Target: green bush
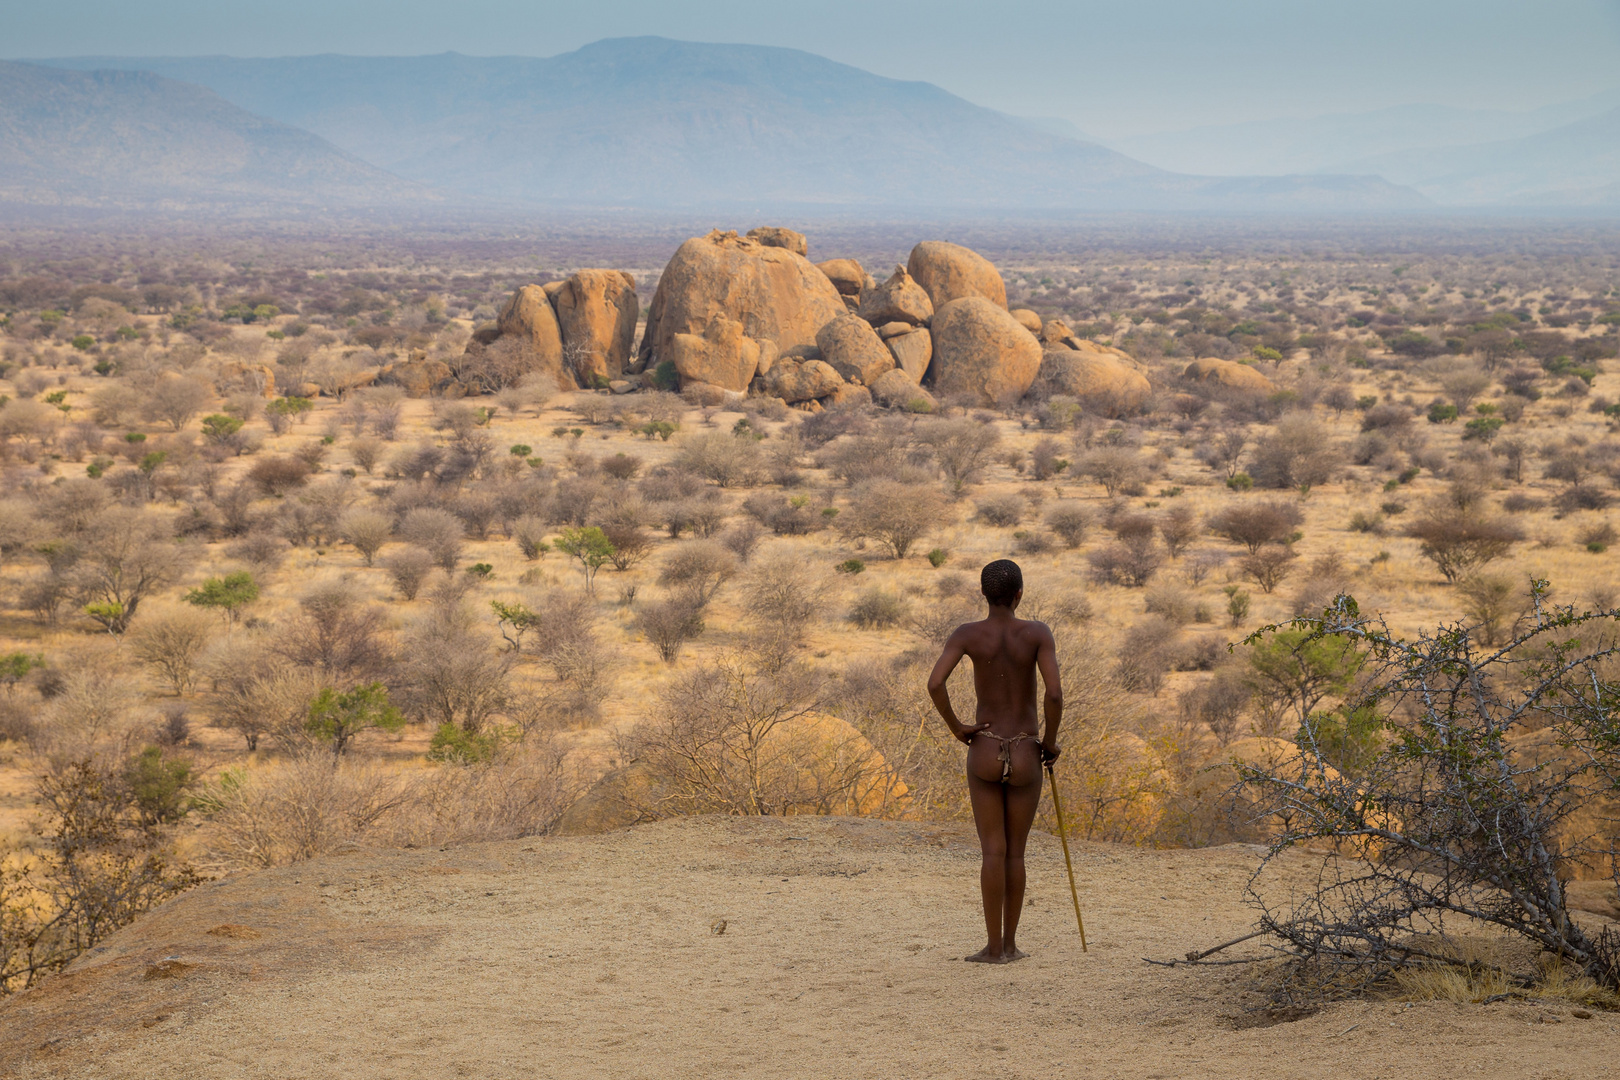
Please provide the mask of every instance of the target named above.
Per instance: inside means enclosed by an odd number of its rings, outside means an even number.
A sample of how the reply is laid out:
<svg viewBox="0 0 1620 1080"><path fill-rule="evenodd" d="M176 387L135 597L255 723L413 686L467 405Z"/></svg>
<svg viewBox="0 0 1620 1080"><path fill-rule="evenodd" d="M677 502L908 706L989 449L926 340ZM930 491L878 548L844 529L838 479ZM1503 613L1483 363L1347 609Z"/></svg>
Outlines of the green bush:
<svg viewBox="0 0 1620 1080"><path fill-rule="evenodd" d="M185 795L192 783L192 764L184 758L166 757L160 747L150 746L130 761L125 771L125 779L142 821L149 825L174 823L186 814L188 807Z"/></svg>
<svg viewBox="0 0 1620 1080"><path fill-rule="evenodd" d="M836 568L837 572L853 575L857 575L864 571L865 565L862 560L853 558L840 563Z"/></svg>
<svg viewBox="0 0 1620 1080"><path fill-rule="evenodd" d="M1457 419L1459 414L1456 406L1448 403L1437 402L1428 407L1427 418L1430 423L1448 423L1453 422Z"/></svg>
<svg viewBox="0 0 1620 1080"><path fill-rule="evenodd" d="M1228 479L1226 483L1228 488L1235 491L1248 491L1253 488L1254 482L1250 474L1239 472Z"/></svg>
<svg viewBox="0 0 1620 1080"><path fill-rule="evenodd" d="M431 739L427 757L431 760L444 763L473 764L489 760L498 750L505 737L501 731L482 733L469 732L456 724L447 722L440 725Z"/></svg>
<svg viewBox="0 0 1620 1080"><path fill-rule="evenodd" d="M949 553L946 549L940 548L934 548L927 553L927 558L929 562L934 568L938 568L944 564L949 558Z"/></svg>

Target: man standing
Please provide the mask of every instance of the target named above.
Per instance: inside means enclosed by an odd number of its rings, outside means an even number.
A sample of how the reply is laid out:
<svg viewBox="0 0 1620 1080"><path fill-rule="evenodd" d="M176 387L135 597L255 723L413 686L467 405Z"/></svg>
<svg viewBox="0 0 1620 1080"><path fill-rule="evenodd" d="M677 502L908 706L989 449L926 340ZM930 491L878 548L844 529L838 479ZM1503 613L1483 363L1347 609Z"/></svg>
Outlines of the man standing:
<svg viewBox="0 0 1620 1080"><path fill-rule="evenodd" d="M954 735L968 746L967 781L982 851L981 888L987 934L986 948L964 959L984 963L1006 963L1025 957L1014 942L1025 894L1025 844L1040 801L1042 764L1058 758L1057 734L1062 714L1062 696L1053 635L1044 623L1015 617L1023 592L1022 570L1011 560L993 560L981 571L981 589L990 606L985 620L960 625L948 639L927 683L931 699ZM966 726L955 716L946 683L964 654L972 660L976 693L976 723ZM1038 741L1035 674L1038 667L1044 687L1045 736Z"/></svg>

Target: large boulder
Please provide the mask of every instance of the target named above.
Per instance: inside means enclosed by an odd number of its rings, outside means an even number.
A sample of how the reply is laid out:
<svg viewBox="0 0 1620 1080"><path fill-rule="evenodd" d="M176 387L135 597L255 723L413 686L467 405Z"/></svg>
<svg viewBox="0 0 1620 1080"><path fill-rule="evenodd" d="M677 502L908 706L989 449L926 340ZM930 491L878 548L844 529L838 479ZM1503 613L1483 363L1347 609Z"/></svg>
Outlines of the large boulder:
<svg viewBox="0 0 1620 1080"><path fill-rule="evenodd" d="M757 341L772 340L782 355L813 346L818 329L847 310L837 290L825 274L797 252L717 230L707 236L688 240L679 248L664 271L650 307L642 349L644 362L665 359L674 334L702 334L716 314L742 323L745 335Z"/></svg>
<svg viewBox="0 0 1620 1080"><path fill-rule="evenodd" d="M844 315L830 321L818 332L816 340L823 357L844 379L869 384L879 375L895 366L895 359L869 323L854 315Z"/></svg>
<svg viewBox="0 0 1620 1080"><path fill-rule="evenodd" d="M896 367L882 374L868 386L873 399L883 406L905 408L916 402L926 403L926 411L932 411L934 403L932 396L901 368Z"/></svg>
<svg viewBox="0 0 1620 1080"><path fill-rule="evenodd" d="M867 276L857 260L844 258L824 261L816 265L828 278L841 295L859 299L866 286Z"/></svg>
<svg viewBox="0 0 1620 1080"><path fill-rule="evenodd" d="M601 777L561 815L555 826L556 834L566 836L594 835L634 825L651 817L649 809L657 804L658 784L652 771L646 764L637 762L612 771Z"/></svg>
<svg viewBox="0 0 1620 1080"><path fill-rule="evenodd" d="M857 313L875 326L896 322L918 325L928 322L933 316L935 307L928 294L907 272L905 268L897 266L890 278L870 291L863 298Z"/></svg>
<svg viewBox="0 0 1620 1080"><path fill-rule="evenodd" d="M718 313L712 319L702 335L674 334L668 353L683 384L698 382L737 392L745 390L759 367L760 345L744 334L742 324Z"/></svg>
<svg viewBox="0 0 1620 1080"><path fill-rule="evenodd" d="M639 305L633 276L623 270L585 269L572 274L555 293L554 302L563 345L563 355L580 386L591 387L602 381L617 379L624 373L633 346Z"/></svg>
<svg viewBox="0 0 1620 1080"><path fill-rule="evenodd" d="M968 248L942 241L924 241L915 246L910 255L907 268L910 275L927 293L936 311L952 301L971 296L981 296L1005 310L1007 306L1006 286L995 266L982 256Z"/></svg>
<svg viewBox="0 0 1620 1080"><path fill-rule="evenodd" d="M1073 331L1062 319L1054 319L1044 322L1038 336L1043 345L1047 347L1060 346L1067 347L1067 340L1076 336Z"/></svg>
<svg viewBox="0 0 1620 1080"><path fill-rule="evenodd" d="M379 372L376 380L379 384L400 386L409 398L424 398L446 389L455 382L453 370L442 361L423 357L385 366Z"/></svg>
<svg viewBox="0 0 1620 1080"><path fill-rule="evenodd" d="M821 398L835 392L844 382L835 369L821 360L800 360L783 356L777 360L763 378L765 394L777 397L790 404Z"/></svg>
<svg viewBox="0 0 1620 1080"><path fill-rule="evenodd" d="M1010 314L1033 335L1039 338L1043 329L1043 323L1039 314L1030 309L1024 308L1010 309Z"/></svg>
<svg viewBox="0 0 1620 1080"><path fill-rule="evenodd" d="M827 404L855 408L872 406L873 397L867 386L843 383L824 399Z"/></svg>
<svg viewBox="0 0 1620 1080"><path fill-rule="evenodd" d="M913 381L919 383L926 374L933 355L933 340L930 331L919 326L908 333L888 337L884 342L895 362Z"/></svg>
<svg viewBox="0 0 1620 1080"><path fill-rule="evenodd" d="M807 257L808 253L807 239L803 234L788 228L775 226L753 228L747 233L747 237L765 245L789 250L802 257Z"/></svg>
<svg viewBox="0 0 1620 1080"><path fill-rule="evenodd" d="M1270 394L1277 390L1276 384L1264 374L1250 366L1233 361L1215 358L1196 360L1189 364L1183 373L1185 379L1210 384L1215 384L1229 389L1258 394Z"/></svg>
<svg viewBox="0 0 1620 1080"><path fill-rule="evenodd" d="M932 322L933 350L932 368L936 392L947 397L965 396L989 406L1008 398L1021 397L1032 385L1043 360L1039 342L1002 307L981 296L970 296L948 302L937 310Z"/></svg>
<svg viewBox="0 0 1620 1080"><path fill-rule="evenodd" d="M1132 414L1141 410L1151 394L1151 384L1137 362L1119 350L1077 340L1081 348L1049 348L1042 354L1037 381L1048 395L1068 395L1078 400L1083 409L1114 417Z"/></svg>
<svg viewBox="0 0 1620 1080"><path fill-rule="evenodd" d="M498 317L497 326L500 335L514 337L524 348L526 361L561 385L564 368L561 330L553 307L543 286L523 285L516 290Z"/></svg>

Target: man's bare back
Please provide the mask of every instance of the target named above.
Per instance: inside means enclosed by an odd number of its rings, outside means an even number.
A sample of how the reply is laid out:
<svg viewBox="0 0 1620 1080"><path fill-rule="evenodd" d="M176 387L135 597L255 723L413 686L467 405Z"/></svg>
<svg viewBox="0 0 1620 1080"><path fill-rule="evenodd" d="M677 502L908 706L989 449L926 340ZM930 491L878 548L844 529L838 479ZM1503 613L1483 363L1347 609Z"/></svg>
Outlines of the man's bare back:
<svg viewBox="0 0 1620 1080"><path fill-rule="evenodd" d="M1014 943L1025 888L1024 849L1039 804L1042 761L1057 759L1057 732L1063 708L1053 635L1043 622L1017 619L1014 613L1022 597L1022 574L1016 564L1004 559L985 566L980 582L990 606L986 619L958 627L949 638L928 682L930 696L955 737L968 744L967 779L982 851L981 884L987 932L987 947L966 960L1001 964L1024 957ZM946 682L964 655L972 660L977 701L974 725L961 724L950 701ZM1038 743L1035 682L1037 669L1044 685L1045 733Z"/></svg>

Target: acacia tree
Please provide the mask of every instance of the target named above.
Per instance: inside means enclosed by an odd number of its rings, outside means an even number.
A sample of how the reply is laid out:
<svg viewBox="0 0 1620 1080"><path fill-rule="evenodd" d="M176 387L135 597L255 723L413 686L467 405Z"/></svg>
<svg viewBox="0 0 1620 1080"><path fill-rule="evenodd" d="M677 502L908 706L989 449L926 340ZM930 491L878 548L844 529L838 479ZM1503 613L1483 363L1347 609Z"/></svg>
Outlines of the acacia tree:
<svg viewBox="0 0 1620 1080"><path fill-rule="evenodd" d="M258 598L260 590L248 571L235 571L220 577L207 578L200 587L189 591L185 597L186 603L199 607L216 610L223 613L228 625L234 625L239 618L241 609Z"/></svg>
<svg viewBox="0 0 1620 1080"><path fill-rule="evenodd" d="M107 510L84 538L82 551L72 568L75 590L85 613L115 635L125 633L144 599L174 582L191 562L191 550L175 542L157 522L133 508L118 507Z"/></svg>
<svg viewBox="0 0 1620 1080"><path fill-rule="evenodd" d="M594 580L601 567L611 561L615 549L600 527L590 526L585 528L574 527L564 528L556 542L556 548L576 559L584 570L587 594L594 594Z"/></svg>
<svg viewBox="0 0 1620 1080"><path fill-rule="evenodd" d="M345 753L350 743L360 732L371 729L396 730L405 724L403 716L390 702L387 690L381 683L371 682L340 692L330 687L322 689L310 704L304 729L316 737L331 742L335 757Z"/></svg>
<svg viewBox="0 0 1620 1080"><path fill-rule="evenodd" d="M1512 522L1480 513L1477 508L1464 509L1446 501L1431 507L1407 529L1407 535L1419 540L1422 553L1433 562L1447 581L1454 583L1485 565L1508 554L1513 544L1523 538L1523 532Z"/></svg>
<svg viewBox="0 0 1620 1080"><path fill-rule="evenodd" d="M1287 633L1287 652L1318 648L1364 654L1363 691L1344 704L1374 728L1368 752L1329 768L1336 725L1311 712L1297 737L1300 754L1271 763L1239 766L1240 787L1252 814L1275 825L1269 849L1250 885L1250 901L1258 913L1257 931L1294 962L1280 990L1286 998L1360 989L1412 965L1493 970L1511 985L1529 986L1539 973L1469 958L1453 935L1490 927L1532 944L1605 987L1620 988L1620 935L1612 927L1595 932L1570 917L1565 883L1574 875L1615 873L1612 842L1590 807L1620 786L1620 684L1615 681L1615 612L1581 614L1546 604L1546 582L1532 583L1533 621L1500 647L1483 647L1468 625L1443 625L1410 639L1396 636L1382 620L1363 616L1352 598L1341 595L1322 617L1266 628L1249 640L1258 644ZM1292 866L1280 881L1269 872L1278 853L1325 841L1328 845L1311 887L1300 893Z"/></svg>

